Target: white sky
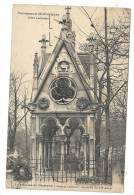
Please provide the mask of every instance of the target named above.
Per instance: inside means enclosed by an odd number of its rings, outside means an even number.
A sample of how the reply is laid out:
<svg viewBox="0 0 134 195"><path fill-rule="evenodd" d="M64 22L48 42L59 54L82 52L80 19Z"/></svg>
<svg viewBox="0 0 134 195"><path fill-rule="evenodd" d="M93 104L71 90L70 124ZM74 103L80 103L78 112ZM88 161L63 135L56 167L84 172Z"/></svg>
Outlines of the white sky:
<svg viewBox="0 0 134 195"><path fill-rule="evenodd" d="M32 5L34 6L28 5L15 5L13 9L12 35L12 45L11 66L11 70L14 70L18 72L27 73L27 80L32 80L32 68L34 53L36 52L40 53L40 43L38 42L41 38L42 34L46 34L47 39L49 31L48 29L49 25L48 19L28 19L28 15L21 13L55 13L60 15L58 16L52 16L51 19L51 41L53 46L47 46L47 52L52 52L53 49L57 41L57 37L59 37L61 26L56 20L61 20L62 16L65 12L64 6L43 6ZM71 11L71 16L73 25L73 29L76 34L76 48L79 49L79 42L85 42L87 37L82 31L88 34L92 32L94 33L93 29L90 25L89 21L82 11L80 7L72 7ZM92 19L97 28L103 28L104 20L104 8L85 7ZM108 23L114 20L116 21L122 14L122 10L118 8L108 8ZM48 16L40 16L43 18L48 18Z"/></svg>

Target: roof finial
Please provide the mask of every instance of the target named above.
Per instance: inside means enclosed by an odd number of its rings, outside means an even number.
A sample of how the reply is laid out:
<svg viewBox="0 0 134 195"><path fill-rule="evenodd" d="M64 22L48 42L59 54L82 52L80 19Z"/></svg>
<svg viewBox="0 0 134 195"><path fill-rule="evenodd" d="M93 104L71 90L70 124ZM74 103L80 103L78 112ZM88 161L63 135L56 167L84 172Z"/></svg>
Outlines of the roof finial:
<svg viewBox="0 0 134 195"><path fill-rule="evenodd" d="M39 53L35 52L34 57L34 61L33 65L36 66L34 65L38 65L39 61L38 63L38 54Z"/></svg>
<svg viewBox="0 0 134 195"><path fill-rule="evenodd" d="M46 38L46 35L44 33L42 36L42 39L38 41L42 44L41 48L45 48L46 50L46 43L49 42Z"/></svg>
<svg viewBox="0 0 134 195"><path fill-rule="evenodd" d="M69 6L65 7L67 18L68 20L70 15L69 9L70 10L72 9L70 8L72 7Z"/></svg>
<svg viewBox="0 0 134 195"><path fill-rule="evenodd" d="M63 31L65 30L68 31L72 30L72 20L70 18L70 14L69 10L72 8L68 6L64 8L66 9L64 10L67 10L65 15L62 16L62 21L58 22L61 24L62 24L62 29L60 30L64 30Z"/></svg>

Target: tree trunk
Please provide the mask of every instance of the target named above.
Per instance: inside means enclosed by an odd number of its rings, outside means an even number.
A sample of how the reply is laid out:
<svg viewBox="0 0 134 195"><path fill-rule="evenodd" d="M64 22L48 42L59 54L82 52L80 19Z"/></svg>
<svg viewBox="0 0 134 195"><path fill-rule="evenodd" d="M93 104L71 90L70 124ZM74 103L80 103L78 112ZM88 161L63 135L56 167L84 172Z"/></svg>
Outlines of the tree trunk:
<svg viewBox="0 0 134 195"><path fill-rule="evenodd" d="M12 141L11 150L14 151L15 147L14 149L15 139L17 127L17 96L16 85L15 87L14 91L15 89L14 94L15 92L14 97L14 125L13 132Z"/></svg>
<svg viewBox="0 0 134 195"><path fill-rule="evenodd" d="M108 46L107 29L107 10L108 9L104 8L105 20L105 50L106 60L105 64L107 72L107 90L106 88L107 92L107 96L105 108L106 124L106 146L105 151L104 168L105 173L104 176L104 180L106 184L108 181L108 156L109 152L110 140L110 112L109 108L110 98L111 87L110 74L109 59L108 52Z"/></svg>
<svg viewBox="0 0 134 195"><path fill-rule="evenodd" d="M17 100L16 87L14 90L14 107L13 116L14 120L13 127L9 127L12 128L8 131L10 131L10 136L7 138L10 139L9 142L10 143L9 146L9 151L10 153L14 152L15 137L16 136L17 122ZM10 115L10 113L8 114ZM10 118L10 116L8 117Z"/></svg>
<svg viewBox="0 0 134 195"><path fill-rule="evenodd" d="M96 175L99 175L99 167L100 153L100 132L102 119L101 112L101 108L100 106L97 113L97 117L95 125L95 139L96 137L95 146L95 155L96 169Z"/></svg>
<svg viewBox="0 0 134 195"><path fill-rule="evenodd" d="M26 105L26 95L25 93L24 100L24 114L25 118L24 116L25 128L25 134L26 138L25 136L26 140L26 156L27 160L29 157L28 144L28 131L27 122L27 118Z"/></svg>
<svg viewBox="0 0 134 195"><path fill-rule="evenodd" d="M109 105L108 105L105 112L106 116L106 145L105 152L104 165L104 169L105 171L104 180L106 184L108 181L108 167L109 161L108 157L109 153L110 139L110 116L109 109Z"/></svg>

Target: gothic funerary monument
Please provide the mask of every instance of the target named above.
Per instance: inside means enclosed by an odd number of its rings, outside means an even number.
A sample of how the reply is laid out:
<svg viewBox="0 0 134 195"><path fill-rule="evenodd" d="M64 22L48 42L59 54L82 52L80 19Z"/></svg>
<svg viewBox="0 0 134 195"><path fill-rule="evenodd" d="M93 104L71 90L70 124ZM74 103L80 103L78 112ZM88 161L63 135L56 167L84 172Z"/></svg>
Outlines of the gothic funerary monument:
<svg viewBox="0 0 134 195"><path fill-rule="evenodd" d="M66 14L62 17L62 21L59 23L62 25L60 34L56 44L51 54L47 53L46 48L46 43L47 41L45 35L42 36L41 43L41 55L39 58L37 53L35 53L33 68L34 75L33 80L32 98L30 104L32 108L31 117L32 136L31 145L32 150L31 153L31 157L35 163L37 172L38 172L40 165L42 170L52 170L58 171L59 174L69 170L78 170L83 175L93 176L95 173L95 112L96 114L95 105L95 81L96 77L95 72L95 61L92 55L88 53L77 53L75 46L75 33L72 29L72 21L70 16L69 7L66 7Z"/></svg>

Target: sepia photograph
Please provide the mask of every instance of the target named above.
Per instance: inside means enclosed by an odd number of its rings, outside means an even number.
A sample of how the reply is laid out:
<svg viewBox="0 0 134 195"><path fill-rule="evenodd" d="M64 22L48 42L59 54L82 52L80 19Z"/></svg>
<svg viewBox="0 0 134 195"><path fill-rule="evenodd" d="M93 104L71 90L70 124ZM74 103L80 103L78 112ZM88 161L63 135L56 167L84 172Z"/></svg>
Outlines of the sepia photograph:
<svg viewBox="0 0 134 195"><path fill-rule="evenodd" d="M7 137L6 182L6 188L15 189L75 191L118 192L124 192L126 133L127 109L128 75L129 61L130 27L131 9L127 8L105 7L42 5L30 5L14 4L12 10L12 38L11 53L8 118Z"/></svg>

